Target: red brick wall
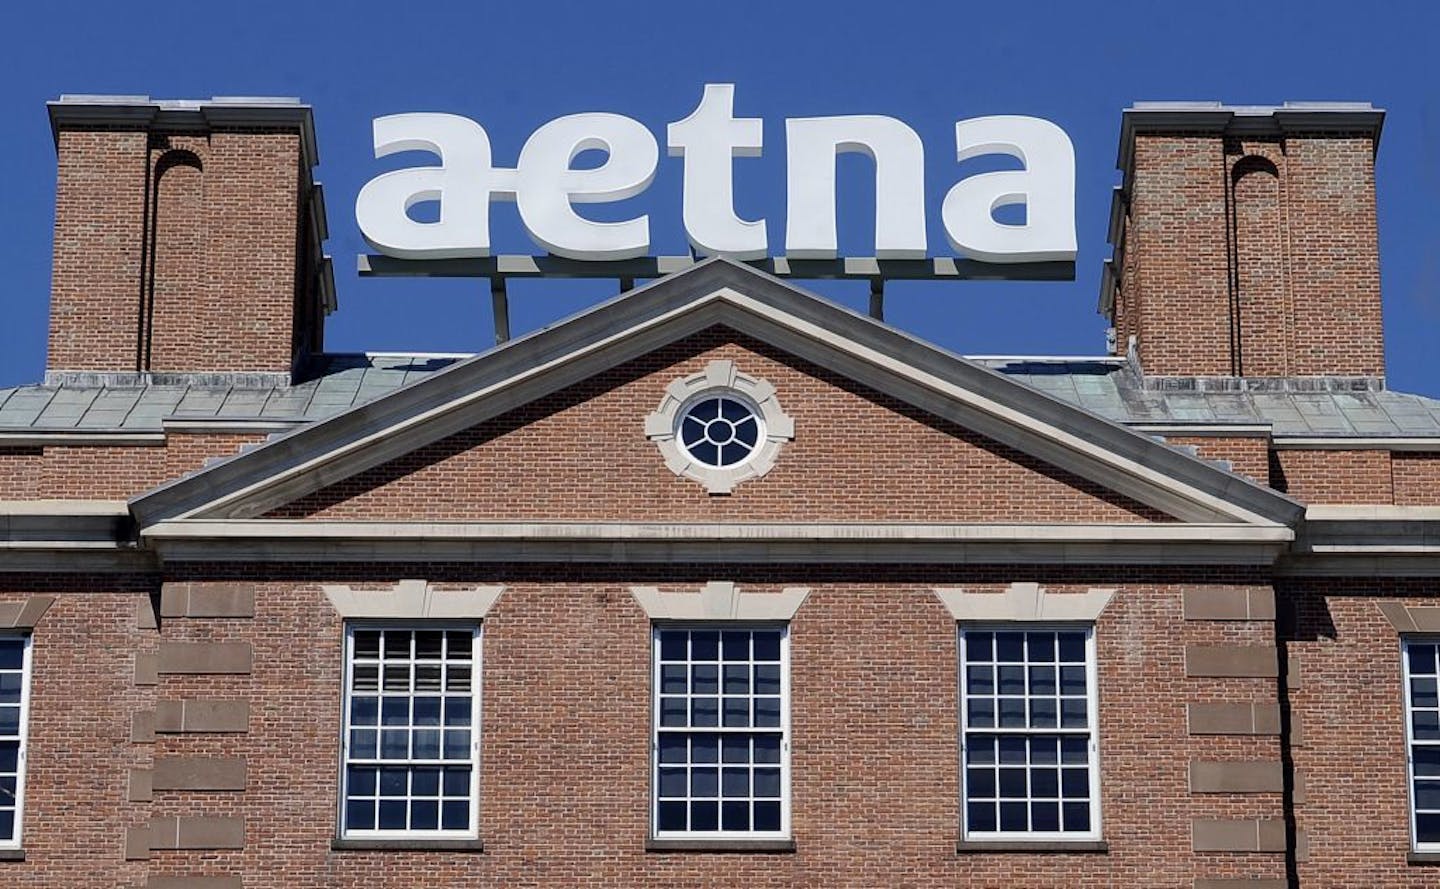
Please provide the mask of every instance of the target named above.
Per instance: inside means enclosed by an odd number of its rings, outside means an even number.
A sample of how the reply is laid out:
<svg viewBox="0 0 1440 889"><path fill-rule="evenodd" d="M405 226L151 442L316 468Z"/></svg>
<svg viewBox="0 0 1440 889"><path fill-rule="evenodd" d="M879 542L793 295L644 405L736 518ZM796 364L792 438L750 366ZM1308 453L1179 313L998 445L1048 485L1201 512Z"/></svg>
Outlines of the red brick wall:
<svg viewBox="0 0 1440 889"><path fill-rule="evenodd" d="M1226 460L1231 462L1233 471L1263 485L1269 485L1268 446L1267 439L1254 437L1176 436L1168 435L1164 437L1168 444L1197 447L1199 457L1209 460Z"/></svg>
<svg viewBox="0 0 1440 889"><path fill-rule="evenodd" d="M1157 375L1222 375L1231 373L1228 312L1228 267L1224 179L1226 167L1218 138L1201 136L1139 136L1135 140L1133 186L1125 258L1138 274L1138 282L1124 281L1127 311L1133 314L1127 329L1138 336L1141 361L1146 373ZM1123 336L1116 346L1123 349Z"/></svg>
<svg viewBox="0 0 1440 889"><path fill-rule="evenodd" d="M1392 504L1394 499L1391 477L1391 452L1380 450L1300 450L1284 449L1275 452L1276 462L1270 484L1298 499L1310 504Z"/></svg>
<svg viewBox="0 0 1440 889"><path fill-rule="evenodd" d="M444 520L899 521L1129 522L1164 519L1160 514L1030 458L760 344L718 328L666 348L575 387L323 490L274 514L325 519L404 516L416 520ZM644 433L643 419L660 404L667 385L721 357L735 360L738 370L773 382L782 408L794 418L796 433L768 476L741 483L730 496L710 496L699 483L674 476Z"/></svg>
<svg viewBox="0 0 1440 889"><path fill-rule="evenodd" d="M133 371L137 369L137 331L146 184L146 134L138 132L92 132L62 131L58 136L58 160L50 321L47 369L82 369L102 371Z"/></svg>
<svg viewBox="0 0 1440 889"><path fill-rule="evenodd" d="M59 498L82 499L127 499L201 467L207 458L231 456L243 445L263 441L265 434L170 434L163 447L129 446L120 447L98 446L0 447L0 490L6 500L26 500Z"/></svg>
<svg viewBox="0 0 1440 889"><path fill-rule="evenodd" d="M300 186L309 174L301 166L299 134L292 132L221 130L202 136L148 136L140 132L66 130L60 135L49 369L115 371L290 371L296 338L297 259L300 248ZM142 268L147 237L147 187L154 200L153 258ZM149 305L148 340L142 332L142 306Z"/></svg>
<svg viewBox="0 0 1440 889"><path fill-rule="evenodd" d="M1183 644L1270 643L1269 625L1181 621L1180 589L1211 584L1256 585L1254 575L1220 571L1152 574L1110 568L1080 571L906 567L872 570L857 584L851 569L822 566L738 566L724 572L746 589L765 591L802 583L813 591L791 625L793 855L646 854L649 782L650 622L627 593L631 583L696 588L715 573L675 566L643 569L507 565L274 568L217 565L191 567L187 579L258 579L255 619L170 620L161 635L167 641L251 641L256 665L253 676L162 676L158 697L243 697L253 701L249 735L159 737L153 754L245 756L250 777L246 793L155 793L154 815L230 814L247 819L245 850L155 853L149 874L242 873L247 884L322 887L447 885L915 887L969 885L1189 887L1196 876L1282 876L1280 854L1190 853L1190 818L1279 817L1276 794L1189 794L1186 769L1190 759L1276 759L1275 737L1187 737L1185 703L1200 700L1274 700L1275 683L1267 679L1186 679ZM323 581L377 586L419 573L444 584L505 583L507 589L484 625L481 854L334 852L342 626L318 588ZM930 591L936 585L995 590L1022 576L1061 592L1102 585L1120 588L1098 625L1103 820L1108 854L963 854L954 852L958 828L956 625ZM111 828L121 758L98 760L98 775L72 797L73 808ZM21 886L44 885L58 864L38 854L23 864L0 864ZM91 837L90 859L118 854L117 843ZM78 887L115 885L92 875L67 881ZM42 731L35 739L37 756L53 741ZM35 825L42 849L49 827Z"/></svg>
<svg viewBox="0 0 1440 889"><path fill-rule="evenodd" d="M1293 373L1301 375L1336 374L1384 376L1384 362L1374 181L1374 144L1368 137L1293 138L1286 141L1287 176L1285 182L1292 281L1295 295L1296 354Z"/></svg>
<svg viewBox="0 0 1440 889"><path fill-rule="evenodd" d="M15 889L52 889L57 886L90 887L142 887L145 880L144 864L123 862L122 845L124 828L148 819L148 805L127 803L129 768L148 764L146 751L130 743L132 713L153 707L153 688L137 688L133 680L136 651L154 651L154 632L137 630L136 608L156 585L148 578L98 575L0 575L0 602L22 601L38 593L58 596L34 632L23 838L25 862L0 862L0 884Z"/></svg>
<svg viewBox="0 0 1440 889"><path fill-rule="evenodd" d="M1405 739L1399 635L1377 608L1377 602L1401 600L1408 604L1434 606L1434 579L1393 580L1353 579L1282 582L1281 592L1295 603L1298 618L1286 644L1299 663L1299 682L1291 689L1292 710L1301 723L1303 743L1293 749L1295 765L1304 772L1308 800L1297 808L1297 821L1309 839L1309 860L1299 865L1303 886L1434 886L1433 870L1406 865L1410 845Z"/></svg>
<svg viewBox="0 0 1440 889"><path fill-rule="evenodd" d="M1394 452L1391 461L1395 504L1401 506L1440 506L1440 452Z"/></svg>

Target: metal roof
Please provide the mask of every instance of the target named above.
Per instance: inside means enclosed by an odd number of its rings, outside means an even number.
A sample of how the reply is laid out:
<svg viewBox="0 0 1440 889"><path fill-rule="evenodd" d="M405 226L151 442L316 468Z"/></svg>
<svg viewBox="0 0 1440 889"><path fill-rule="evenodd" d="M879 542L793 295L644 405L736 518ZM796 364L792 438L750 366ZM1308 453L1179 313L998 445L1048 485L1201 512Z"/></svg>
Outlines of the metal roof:
<svg viewBox="0 0 1440 889"><path fill-rule="evenodd" d="M1207 391L1203 381L1166 380L1167 387L1143 380L1130 366L1110 359L985 358L973 360L1059 399L1116 422L1135 426L1220 425L1269 425L1275 437L1440 437L1440 400L1388 390L1320 386L1313 380L1298 380L1290 387L1274 380L1252 391ZM0 390L0 434L60 432L160 432L165 423L299 424L332 416L458 364L465 356L355 354L322 356L312 378L295 385L216 384L210 379L193 385L171 382L147 385L30 385Z"/></svg>

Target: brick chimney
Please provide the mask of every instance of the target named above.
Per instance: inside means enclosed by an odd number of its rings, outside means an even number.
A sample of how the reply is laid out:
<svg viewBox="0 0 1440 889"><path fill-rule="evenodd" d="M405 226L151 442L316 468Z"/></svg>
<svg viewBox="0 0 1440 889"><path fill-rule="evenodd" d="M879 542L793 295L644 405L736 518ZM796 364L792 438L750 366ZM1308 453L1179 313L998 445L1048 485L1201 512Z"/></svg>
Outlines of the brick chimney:
<svg viewBox="0 0 1440 889"><path fill-rule="evenodd" d="M287 380L304 357L322 348L323 317L334 308L333 278L321 245L327 235L322 193L311 172L317 160L311 109L294 99L218 98L206 101L159 101L133 96L65 96L48 105L58 156L53 267L47 381L77 372L143 379L171 373L252 374Z"/></svg>
<svg viewBox="0 0 1440 889"><path fill-rule="evenodd" d="M1124 176L1112 208L1109 237L1115 251L1102 283L1101 310L1115 326L1115 353L1125 355L1132 342L1145 376L1292 377L1365 377L1382 386L1384 365L1373 163L1384 115L1366 103L1290 103L1277 107L1240 107L1209 103L1139 103L1124 112L1118 165Z"/></svg>

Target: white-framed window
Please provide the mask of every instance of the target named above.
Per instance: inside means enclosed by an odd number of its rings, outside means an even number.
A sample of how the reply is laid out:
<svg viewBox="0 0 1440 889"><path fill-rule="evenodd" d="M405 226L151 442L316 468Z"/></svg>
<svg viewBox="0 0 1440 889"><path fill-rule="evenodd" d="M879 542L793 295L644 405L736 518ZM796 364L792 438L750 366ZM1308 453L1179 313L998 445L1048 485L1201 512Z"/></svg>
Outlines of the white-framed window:
<svg viewBox="0 0 1440 889"><path fill-rule="evenodd" d="M24 804L24 790L31 663L31 636L27 635L0 635L0 848L18 848L21 843L21 828Z"/></svg>
<svg viewBox="0 0 1440 889"><path fill-rule="evenodd" d="M653 754L652 823L655 838L788 838L790 834L788 632L784 626L657 625L653 635Z"/></svg>
<svg viewBox="0 0 1440 889"><path fill-rule="evenodd" d="M962 626L960 630L962 809L965 840L1095 840L1100 838L1100 821L1095 658L1093 626Z"/></svg>
<svg viewBox="0 0 1440 889"><path fill-rule="evenodd" d="M1410 790L1410 814L1413 849L1423 852L1440 851L1440 694L1436 691L1440 678L1440 637L1402 637L1407 749L1407 778Z"/></svg>
<svg viewBox="0 0 1440 889"><path fill-rule="evenodd" d="M480 627L475 624L388 625L357 623L346 626L343 748L341 786L341 836L348 838L473 838L478 837L480 681Z"/></svg>

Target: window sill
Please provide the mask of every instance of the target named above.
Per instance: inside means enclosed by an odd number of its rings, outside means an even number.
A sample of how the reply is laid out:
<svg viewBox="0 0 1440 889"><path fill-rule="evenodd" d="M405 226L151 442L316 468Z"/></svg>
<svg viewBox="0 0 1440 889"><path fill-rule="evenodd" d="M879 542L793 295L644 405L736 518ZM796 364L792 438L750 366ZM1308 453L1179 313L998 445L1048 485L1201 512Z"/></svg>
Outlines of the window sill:
<svg viewBox="0 0 1440 889"><path fill-rule="evenodd" d="M1036 841L980 840L963 840L957 841L956 854L986 853L1028 853L1049 854L1058 853L1105 854L1109 851L1107 841L1075 841L1053 840Z"/></svg>
<svg viewBox="0 0 1440 889"><path fill-rule="evenodd" d="M414 851L467 852L480 853L484 851L483 839L418 838L412 839L368 838L337 838L332 840L330 848L334 851Z"/></svg>
<svg viewBox="0 0 1440 889"><path fill-rule="evenodd" d="M794 853L796 848L794 839L704 839L670 838L661 839L649 838L645 844L645 852L700 852L723 853Z"/></svg>
<svg viewBox="0 0 1440 889"><path fill-rule="evenodd" d="M24 848L5 848L0 850L0 862L9 861L23 862L26 858Z"/></svg>
<svg viewBox="0 0 1440 889"><path fill-rule="evenodd" d="M1414 866L1419 866L1440 865L1440 852L1420 852L1410 851L1407 857L1407 864Z"/></svg>

